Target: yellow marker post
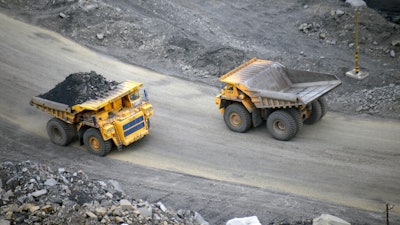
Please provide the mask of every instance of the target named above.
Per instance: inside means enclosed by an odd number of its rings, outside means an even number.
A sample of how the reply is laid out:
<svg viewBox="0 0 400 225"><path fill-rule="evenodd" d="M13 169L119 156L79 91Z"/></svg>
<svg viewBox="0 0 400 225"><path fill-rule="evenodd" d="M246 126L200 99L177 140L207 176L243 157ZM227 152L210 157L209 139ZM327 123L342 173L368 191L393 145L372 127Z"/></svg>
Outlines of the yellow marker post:
<svg viewBox="0 0 400 225"><path fill-rule="evenodd" d="M363 79L369 75L369 73L360 71L358 62L359 60L359 54L358 49L359 51L358 40L358 18L360 13L358 9L356 9L355 12L355 26L354 30L355 45L354 43L355 49L355 69L354 69L350 71L346 72L346 75L352 78L358 79L359 80Z"/></svg>

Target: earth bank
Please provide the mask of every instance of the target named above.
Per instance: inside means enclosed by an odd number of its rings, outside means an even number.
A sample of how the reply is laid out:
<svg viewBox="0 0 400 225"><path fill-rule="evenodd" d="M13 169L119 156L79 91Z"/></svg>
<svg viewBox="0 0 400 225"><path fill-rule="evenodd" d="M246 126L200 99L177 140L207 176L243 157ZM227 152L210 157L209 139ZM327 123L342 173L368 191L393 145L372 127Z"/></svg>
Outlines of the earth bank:
<svg viewBox="0 0 400 225"><path fill-rule="evenodd" d="M344 75L354 68L354 33L355 11L352 6L344 1L334 0L319 2L303 0L293 0L284 2L251 0L246 2L225 0L214 2L200 0L188 2L162 0L158 1L64 0L17 1L1 0L0 5L2 11L34 24L53 30L84 45L132 64L143 66L163 73L220 87L218 77L253 57L278 61L290 68L335 74L343 81L343 85L327 96L331 110L352 114L363 114L396 119L400 118L399 90L400 80L398 72L400 68L400 28L393 15L389 20L373 9L365 8L361 10L359 21L359 48L361 69L370 74L366 79L359 81ZM373 5L375 1L368 1Z"/></svg>

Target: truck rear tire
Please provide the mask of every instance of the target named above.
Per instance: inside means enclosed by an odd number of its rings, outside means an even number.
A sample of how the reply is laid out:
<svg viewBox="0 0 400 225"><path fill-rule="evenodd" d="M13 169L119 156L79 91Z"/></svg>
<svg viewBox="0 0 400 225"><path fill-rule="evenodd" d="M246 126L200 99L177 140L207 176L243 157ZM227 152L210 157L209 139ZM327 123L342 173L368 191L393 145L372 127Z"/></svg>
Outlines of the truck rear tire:
<svg viewBox="0 0 400 225"><path fill-rule="evenodd" d="M289 112L281 110L278 110L271 113L268 118L267 121L266 125L269 132L272 136L274 138L278 140L285 141L287 141L291 139L295 136L298 129L296 122L294 118Z"/></svg>
<svg viewBox="0 0 400 225"><path fill-rule="evenodd" d="M77 133L74 126L63 121L57 118L53 118L48 121L46 128L48 135L53 143L58 145L65 146L71 143L74 138L76 137Z"/></svg>
<svg viewBox="0 0 400 225"><path fill-rule="evenodd" d="M297 125L296 135L302 128L303 126L303 119L301 115L301 111L297 108L290 108L286 110L292 115L293 119L294 118Z"/></svg>
<svg viewBox="0 0 400 225"><path fill-rule="evenodd" d="M310 117L305 120L304 119L304 123L309 125L313 124L317 122L321 119L322 113L322 108L320 102L317 100L316 100L311 103L311 113Z"/></svg>
<svg viewBox="0 0 400 225"><path fill-rule="evenodd" d="M224 114L224 120L229 129L235 132L243 133L247 131L251 126L251 118L250 114L247 110L242 104L234 103L232 104L231 104L225 109Z"/></svg>
<svg viewBox="0 0 400 225"><path fill-rule="evenodd" d="M96 155L100 156L104 156L109 152L111 151L112 145L112 141L110 140L104 141L101 134L99 130L94 128L90 128L84 133L83 138L83 140L84 144L89 152Z"/></svg>
<svg viewBox="0 0 400 225"><path fill-rule="evenodd" d="M321 106L321 118L324 117L327 112L328 109L326 100L323 96L319 98L318 99L318 100Z"/></svg>

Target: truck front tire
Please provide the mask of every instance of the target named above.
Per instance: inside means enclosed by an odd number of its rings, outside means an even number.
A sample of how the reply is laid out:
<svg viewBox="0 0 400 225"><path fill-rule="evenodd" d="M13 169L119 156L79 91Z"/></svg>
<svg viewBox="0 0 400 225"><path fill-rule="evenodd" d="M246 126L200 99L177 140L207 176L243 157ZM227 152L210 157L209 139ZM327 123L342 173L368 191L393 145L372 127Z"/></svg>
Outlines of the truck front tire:
<svg viewBox="0 0 400 225"><path fill-rule="evenodd" d="M74 126L63 121L57 118L53 118L48 121L46 128L48 135L53 143L58 145L65 146L71 143L74 138L76 137L77 133Z"/></svg>
<svg viewBox="0 0 400 225"><path fill-rule="evenodd" d="M287 141L291 139L295 136L298 129L296 121L292 115L289 112L281 110L277 110L277 111L272 112L269 116L266 123L268 131L272 136L274 138L278 140L285 141Z"/></svg>
<svg viewBox="0 0 400 225"><path fill-rule="evenodd" d="M99 130L94 128L90 128L84 133L83 138L83 140L84 144L89 152L96 155L100 156L104 156L109 152L111 151L112 145L112 141L110 140L104 141L101 134Z"/></svg>
<svg viewBox="0 0 400 225"><path fill-rule="evenodd" d="M229 129L235 132L243 133L247 131L251 126L251 118L250 114L247 110L242 104L234 103L229 105L228 105L224 112L224 120Z"/></svg>

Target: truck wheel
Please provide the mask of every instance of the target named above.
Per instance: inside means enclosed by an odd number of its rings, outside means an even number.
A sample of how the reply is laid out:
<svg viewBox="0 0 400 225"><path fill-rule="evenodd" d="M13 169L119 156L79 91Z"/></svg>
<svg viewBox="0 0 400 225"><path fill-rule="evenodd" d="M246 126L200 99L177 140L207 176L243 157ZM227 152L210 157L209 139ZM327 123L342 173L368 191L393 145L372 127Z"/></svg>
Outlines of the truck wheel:
<svg viewBox="0 0 400 225"><path fill-rule="evenodd" d="M277 110L270 114L267 120L267 128L273 138L283 141L287 141L294 137L296 135L296 131L298 130L296 122L293 116L289 113L285 111L281 110Z"/></svg>
<svg viewBox="0 0 400 225"><path fill-rule="evenodd" d="M301 115L301 111L297 108L291 108L287 109L287 110L295 120L295 121L297 125L296 135L302 128L303 126L303 119Z"/></svg>
<svg viewBox="0 0 400 225"><path fill-rule="evenodd" d="M251 118L250 114L244 106L240 104L236 103L232 104L231 104L225 109L224 114L224 120L229 129L233 131L241 133L245 132L250 128L251 124Z"/></svg>
<svg viewBox="0 0 400 225"><path fill-rule="evenodd" d="M99 130L94 128L90 128L84 133L83 138L84 144L89 152L96 155L101 156L105 156L110 150L111 152L112 144L111 140L104 141L101 134Z"/></svg>
<svg viewBox="0 0 400 225"><path fill-rule="evenodd" d="M74 126L63 121L57 118L53 118L48 121L46 128L48 135L53 143L58 145L65 146L72 142L72 141L76 136L77 133Z"/></svg>
<svg viewBox="0 0 400 225"><path fill-rule="evenodd" d="M305 120L304 119L304 123L309 125L312 124L313 124L320 120L322 115L322 108L320 102L317 100L316 100L311 103L311 113L310 117Z"/></svg>
<svg viewBox="0 0 400 225"><path fill-rule="evenodd" d="M318 100L321 106L321 118L324 117L327 112L328 109L326 99L324 97L320 97L319 99L318 97Z"/></svg>

